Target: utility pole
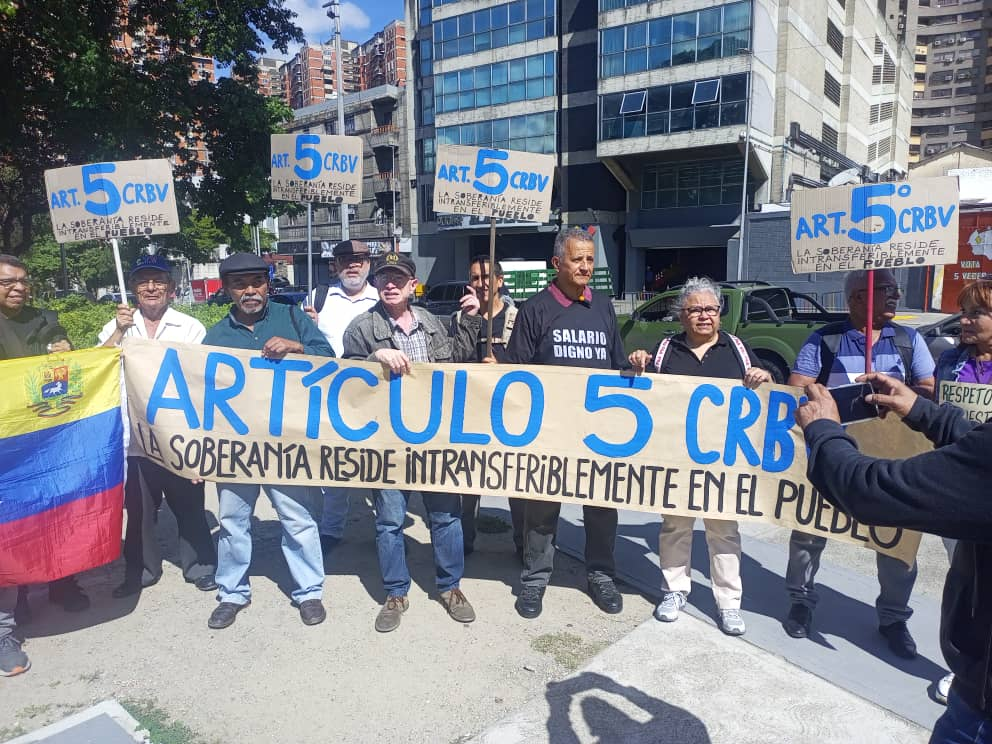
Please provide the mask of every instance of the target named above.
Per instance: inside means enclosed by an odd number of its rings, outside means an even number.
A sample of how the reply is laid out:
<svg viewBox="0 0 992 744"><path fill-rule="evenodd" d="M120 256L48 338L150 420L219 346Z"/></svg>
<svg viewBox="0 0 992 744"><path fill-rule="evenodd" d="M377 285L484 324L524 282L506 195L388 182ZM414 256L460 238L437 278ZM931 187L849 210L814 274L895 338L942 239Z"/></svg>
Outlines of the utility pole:
<svg viewBox="0 0 992 744"><path fill-rule="evenodd" d="M398 177L397 162L399 146L395 145L392 149L392 170L390 186L392 197L392 219L393 251L398 252L397 226L396 199L396 191L398 188Z"/></svg>
<svg viewBox="0 0 992 744"><path fill-rule="evenodd" d="M744 280L745 262L746 228L748 175L751 127L751 114L754 84L753 65L753 49L746 48L738 50L738 54L748 55L747 93L745 118L746 116L745 128L743 182L742 188L740 218L740 226L737 263L737 281Z"/></svg>
<svg viewBox="0 0 992 744"><path fill-rule="evenodd" d="M335 57L336 67L335 82L337 101L337 135L344 135L345 118L344 113L343 65L341 39L341 19L340 0L330 0L321 6L326 8L328 18L334 21L335 33L334 37L335 43ZM340 237L342 241L350 238L349 227L348 206L342 202L338 204L341 226L341 232Z"/></svg>

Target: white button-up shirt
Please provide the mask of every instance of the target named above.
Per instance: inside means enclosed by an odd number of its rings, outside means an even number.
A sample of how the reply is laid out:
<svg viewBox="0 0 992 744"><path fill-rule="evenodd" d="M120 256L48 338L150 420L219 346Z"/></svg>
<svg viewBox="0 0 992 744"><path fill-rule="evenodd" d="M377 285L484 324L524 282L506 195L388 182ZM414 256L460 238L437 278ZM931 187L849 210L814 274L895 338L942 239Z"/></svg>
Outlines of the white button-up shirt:
<svg viewBox="0 0 992 744"><path fill-rule="evenodd" d="M343 356L343 333L354 318L373 307L379 300L378 292L372 285L367 283L362 291L353 297L347 295L339 282L334 282L329 287L324 304L318 315L318 328L324 334L337 357ZM307 303L312 307L317 293L315 288Z"/></svg>
<svg viewBox="0 0 992 744"><path fill-rule="evenodd" d="M154 339L159 340L192 343L201 343L205 335L206 331L202 323L191 316L168 307L159 322ZM149 338L143 317L139 308L134 310L134 324L124 333L123 338ZM101 346L108 340L117 328L116 318L109 321L100 332L98 338Z"/></svg>

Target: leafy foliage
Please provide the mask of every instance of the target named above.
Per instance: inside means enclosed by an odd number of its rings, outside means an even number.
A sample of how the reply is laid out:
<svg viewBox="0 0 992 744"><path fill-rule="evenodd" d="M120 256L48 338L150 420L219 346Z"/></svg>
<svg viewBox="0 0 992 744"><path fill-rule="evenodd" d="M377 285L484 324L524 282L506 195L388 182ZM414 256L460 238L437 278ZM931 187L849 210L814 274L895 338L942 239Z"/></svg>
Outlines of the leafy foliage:
<svg viewBox="0 0 992 744"><path fill-rule="evenodd" d="M264 52L262 33L281 51L303 38L283 0L183 0L134 0L128 4L117 0L34 0L10 5L0 4L0 125L0 251L24 254L33 241L34 217L47 211L42 172L63 165L142 158L174 158L177 195L183 213L194 207L211 216L236 247L246 214L256 223L273 212L267 181L268 136L291 116L285 105L265 98L242 80L254 78L256 57ZM229 66L233 76L214 84L195 75L198 57L214 58L222 66ZM210 164L202 164L202 182L194 187L198 166L188 145L200 136L212 153ZM113 40L120 38L129 44L126 50L115 50Z"/></svg>

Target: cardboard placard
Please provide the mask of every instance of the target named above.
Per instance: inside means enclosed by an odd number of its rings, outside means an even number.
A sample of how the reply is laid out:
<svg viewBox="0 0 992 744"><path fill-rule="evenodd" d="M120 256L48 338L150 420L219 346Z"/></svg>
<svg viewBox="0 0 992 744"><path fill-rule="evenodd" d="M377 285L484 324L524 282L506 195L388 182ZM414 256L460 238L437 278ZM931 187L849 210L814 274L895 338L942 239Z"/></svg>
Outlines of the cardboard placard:
<svg viewBox="0 0 992 744"><path fill-rule="evenodd" d="M793 272L797 274L907 267L953 263L957 260L959 201L957 180L954 176L916 179L897 183L888 182L804 190L794 192L791 205L791 248Z"/></svg>
<svg viewBox="0 0 992 744"><path fill-rule="evenodd" d="M362 202L363 156L363 139L357 136L325 135L305 133L271 135L271 190L273 199L290 201L335 204L357 204Z"/></svg>
<svg viewBox="0 0 992 744"><path fill-rule="evenodd" d="M180 229L171 164L164 159L96 163L46 170L44 176L54 235L57 242L62 243L179 233Z"/></svg>
<svg viewBox="0 0 992 744"><path fill-rule="evenodd" d="M553 156L501 149L450 145L439 145L437 149L433 208L436 213L470 215L487 218L493 217L514 222L546 222L550 219L551 197L554 182L555 160Z"/></svg>
<svg viewBox="0 0 992 744"><path fill-rule="evenodd" d="M977 425L992 419L992 385L949 381L939 381L938 399L939 403L948 403L963 410L966 418Z"/></svg>

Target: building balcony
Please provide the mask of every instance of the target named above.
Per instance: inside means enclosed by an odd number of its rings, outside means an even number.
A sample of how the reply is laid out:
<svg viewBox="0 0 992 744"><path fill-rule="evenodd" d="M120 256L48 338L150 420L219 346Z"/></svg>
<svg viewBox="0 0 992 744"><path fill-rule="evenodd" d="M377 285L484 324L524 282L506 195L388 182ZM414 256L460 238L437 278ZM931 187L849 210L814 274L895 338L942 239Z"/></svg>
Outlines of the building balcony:
<svg viewBox="0 0 992 744"><path fill-rule="evenodd" d="M381 193L400 192L399 180L394 177L394 173L390 172L376 174L372 178L373 191L377 194Z"/></svg>
<svg viewBox="0 0 992 744"><path fill-rule="evenodd" d="M374 149L381 147L391 148L399 146L399 128L395 125L391 124L373 129L367 136L367 140L370 147Z"/></svg>

